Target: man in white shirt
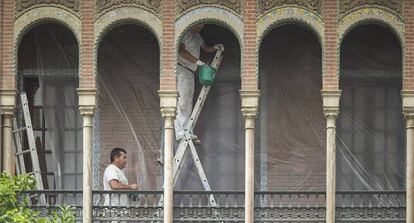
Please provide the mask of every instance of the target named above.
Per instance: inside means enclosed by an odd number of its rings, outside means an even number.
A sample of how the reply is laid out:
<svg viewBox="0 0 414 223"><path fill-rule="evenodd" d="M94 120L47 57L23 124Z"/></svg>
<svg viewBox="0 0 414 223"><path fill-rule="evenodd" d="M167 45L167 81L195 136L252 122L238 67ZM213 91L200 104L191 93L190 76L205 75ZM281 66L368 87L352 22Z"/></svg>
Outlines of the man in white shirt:
<svg viewBox="0 0 414 223"><path fill-rule="evenodd" d="M129 184L126 177L122 171L126 166L127 160L126 151L121 148L115 148L111 151L110 158L111 164L105 169L103 177L103 184L104 190L137 190L139 186L135 183ZM107 195L105 198L104 205L116 206L121 205L121 206L128 205L128 198L126 194L113 194L110 199Z"/></svg>
<svg viewBox="0 0 414 223"><path fill-rule="evenodd" d="M224 50L224 46L222 44L218 44L211 46L206 45L199 32L200 32L204 25L200 24L192 27L183 36L180 42L178 59L177 74L177 87L179 94L177 110L177 116L175 120L175 127L176 139L179 140L183 138L186 125L192 113L194 89L194 73L198 67L206 64L199 59L200 55L200 49L208 53L210 53L220 49ZM197 137L191 132L194 143L200 143Z"/></svg>

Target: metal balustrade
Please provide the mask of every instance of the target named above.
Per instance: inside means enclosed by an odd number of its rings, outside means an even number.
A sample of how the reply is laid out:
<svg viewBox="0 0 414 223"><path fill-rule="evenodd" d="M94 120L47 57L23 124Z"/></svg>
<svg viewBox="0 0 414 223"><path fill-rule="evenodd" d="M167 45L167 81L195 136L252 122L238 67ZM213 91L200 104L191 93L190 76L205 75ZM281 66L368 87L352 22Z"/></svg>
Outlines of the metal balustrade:
<svg viewBox="0 0 414 223"><path fill-rule="evenodd" d="M404 191L341 191L336 193L336 222L376 222L380 223L401 222L405 222L405 212L406 200Z"/></svg>
<svg viewBox="0 0 414 223"><path fill-rule="evenodd" d="M244 191L174 191L174 222L244 222ZM261 191L255 193L255 222L325 222L325 191ZM93 191L93 222L163 222L163 207L159 203L164 191ZM339 191L336 195L336 222L376 222L380 223L391 222L405 222L405 191ZM41 216L48 214L53 210L58 210L57 205L69 205L74 207L77 221L81 223L82 215L82 191L56 190L46 190L42 191L30 191L23 193L20 199L26 198L30 200L29 207L40 212ZM47 204L40 204L38 198L43 194L46 198ZM216 206L210 205L209 200L213 196L216 201Z"/></svg>
<svg viewBox="0 0 414 223"><path fill-rule="evenodd" d="M325 222L325 192L321 191L263 191L255 193L255 221L258 222Z"/></svg>

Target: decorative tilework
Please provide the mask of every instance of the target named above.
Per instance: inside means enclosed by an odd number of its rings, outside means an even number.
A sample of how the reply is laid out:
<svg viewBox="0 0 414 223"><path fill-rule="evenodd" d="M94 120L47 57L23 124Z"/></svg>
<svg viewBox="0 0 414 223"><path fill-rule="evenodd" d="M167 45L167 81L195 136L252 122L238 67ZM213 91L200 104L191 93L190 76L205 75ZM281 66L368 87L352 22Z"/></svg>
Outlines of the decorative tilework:
<svg viewBox="0 0 414 223"><path fill-rule="evenodd" d="M43 21L57 21L63 24L73 32L78 42L80 41L81 35L81 23L79 18L74 14L69 11L58 8L53 6L45 7L34 8L20 15L17 19L14 24L14 49L13 54L14 60L14 74L18 75L16 69L17 59L17 49L20 38L21 39L24 32L31 27L36 24Z"/></svg>
<svg viewBox="0 0 414 223"><path fill-rule="evenodd" d="M257 32L258 42L259 45L264 36L272 27L280 25L286 22L296 22L307 25L310 28L316 33L321 44L323 45L324 26L322 19L318 15L314 13L300 8L289 7L287 8L281 8L270 11L263 16L258 20Z"/></svg>
<svg viewBox="0 0 414 223"><path fill-rule="evenodd" d="M177 3L177 16L179 17L185 13L186 12L194 8L209 6L215 7L220 7L228 9L240 16L241 14L242 7L243 1L237 0L178 0Z"/></svg>
<svg viewBox="0 0 414 223"><path fill-rule="evenodd" d="M78 0L56 0L52 1L48 0L16 0L16 9L15 14L16 12L16 17L18 17L25 12L34 8L47 6L48 7L52 5L61 8L65 10L71 11L76 14L79 12L80 6L80 1Z"/></svg>
<svg viewBox="0 0 414 223"><path fill-rule="evenodd" d="M342 17L351 12L362 8L381 8L390 12L400 17L402 17L403 5L403 1L401 0L343 0L339 1L339 13L340 17Z"/></svg>
<svg viewBox="0 0 414 223"><path fill-rule="evenodd" d="M128 6L131 7L139 7L149 11L157 15L160 13L161 5L162 0L97 0L96 3L96 9L98 16L98 17L102 14L116 8Z"/></svg>
<svg viewBox="0 0 414 223"><path fill-rule="evenodd" d="M364 8L355 11L347 15L340 20L338 26L338 31L339 39L342 40L346 33L353 27L359 24L366 22L373 22L382 23L386 25L394 31L397 35L403 46L404 34L404 22L397 16L387 11L377 8Z"/></svg>
<svg viewBox="0 0 414 223"><path fill-rule="evenodd" d="M259 17L276 8L285 7L299 7L312 12L316 14L321 14L322 8L322 0L257 0L258 9L258 13Z"/></svg>
<svg viewBox="0 0 414 223"><path fill-rule="evenodd" d="M177 20L175 25L176 33L175 37L178 44L178 41L187 29L192 25L202 21L216 21L222 24L232 30L235 35L238 39L240 44L243 36L243 22L238 16L231 12L224 9L213 7L202 7L189 11L182 16Z"/></svg>

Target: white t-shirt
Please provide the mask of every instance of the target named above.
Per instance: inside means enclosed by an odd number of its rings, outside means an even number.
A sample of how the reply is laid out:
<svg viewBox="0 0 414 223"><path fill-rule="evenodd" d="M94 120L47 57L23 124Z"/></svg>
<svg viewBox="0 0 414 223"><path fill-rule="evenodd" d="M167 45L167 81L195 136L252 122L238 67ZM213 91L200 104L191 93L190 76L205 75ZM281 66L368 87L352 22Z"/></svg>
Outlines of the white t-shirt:
<svg viewBox="0 0 414 223"><path fill-rule="evenodd" d="M201 57L200 56L200 47L204 44L204 40L203 39L199 33L194 34L190 31L187 31L182 38L180 42L184 44L185 45L185 49L192 55L197 58ZM178 55L178 63L180 63L186 66L192 70L194 71L197 69L197 65L185 59L180 55Z"/></svg>
<svg viewBox="0 0 414 223"><path fill-rule="evenodd" d="M104 190L112 190L112 189L109 183L112 180L116 180L123 184L128 185L128 181L124 173L116 165L112 164L111 164L105 169L103 177L103 186ZM104 206L105 205L109 205L113 206L120 205L127 205L128 203L128 198L126 194L115 194L111 196L111 201L110 203L109 196L105 196Z"/></svg>

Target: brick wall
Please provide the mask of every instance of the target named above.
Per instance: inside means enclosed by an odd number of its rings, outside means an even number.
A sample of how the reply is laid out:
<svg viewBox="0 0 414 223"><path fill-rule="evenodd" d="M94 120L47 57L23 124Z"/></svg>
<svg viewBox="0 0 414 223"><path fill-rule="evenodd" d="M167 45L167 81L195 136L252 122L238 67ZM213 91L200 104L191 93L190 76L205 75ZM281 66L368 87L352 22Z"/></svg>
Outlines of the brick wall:
<svg viewBox="0 0 414 223"><path fill-rule="evenodd" d="M414 1L410 0L411 1L405 1L404 5L405 25L405 56L404 60L405 62L404 73L403 90L414 90Z"/></svg>
<svg viewBox="0 0 414 223"><path fill-rule="evenodd" d="M337 7L337 0L325 0L323 7L323 14L325 23L324 32L324 54L323 69L324 67L323 76L323 90L334 90L339 88L339 80L337 76L338 74L337 72L339 68L339 53L337 48L338 44L338 36L337 31L338 27L337 20L337 16L338 12Z"/></svg>
<svg viewBox="0 0 414 223"><path fill-rule="evenodd" d="M242 59L243 63L242 80L242 90L257 90L258 86L258 81L256 75L258 59L257 56L257 45L256 43L257 39L256 30L257 26L256 17L256 0L245 0L244 3L243 15L244 17L244 27L243 48Z"/></svg>
<svg viewBox="0 0 414 223"><path fill-rule="evenodd" d="M1 89L14 89L16 84L15 77L13 73L14 60L13 55L13 40L14 36L13 29L14 18L15 0L1 0L2 7L1 22L1 32L0 30L1 41Z"/></svg>
<svg viewBox="0 0 414 223"><path fill-rule="evenodd" d="M175 75L176 57L175 32L175 9L176 9L174 0L163 0L162 5L161 13L162 23L161 58L161 69L160 90L176 90L176 79Z"/></svg>
<svg viewBox="0 0 414 223"><path fill-rule="evenodd" d="M80 58L79 68L80 74L80 79L79 88L95 88L95 79L93 75L94 63L94 22L95 4L95 0L81 0L81 8L80 12L81 18L81 33L82 39L81 37L79 49L81 51Z"/></svg>

